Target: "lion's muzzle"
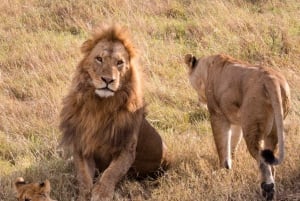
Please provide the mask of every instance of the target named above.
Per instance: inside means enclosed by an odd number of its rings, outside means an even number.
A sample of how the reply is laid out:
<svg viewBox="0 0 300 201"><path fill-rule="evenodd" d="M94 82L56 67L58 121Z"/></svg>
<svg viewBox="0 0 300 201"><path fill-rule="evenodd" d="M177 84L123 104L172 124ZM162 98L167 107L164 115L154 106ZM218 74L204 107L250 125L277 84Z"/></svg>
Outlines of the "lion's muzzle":
<svg viewBox="0 0 300 201"><path fill-rule="evenodd" d="M101 85L103 86L100 86L95 89L95 93L100 97L105 98L113 96L116 90L114 89L115 87L115 79L111 77L101 76L102 83Z"/></svg>

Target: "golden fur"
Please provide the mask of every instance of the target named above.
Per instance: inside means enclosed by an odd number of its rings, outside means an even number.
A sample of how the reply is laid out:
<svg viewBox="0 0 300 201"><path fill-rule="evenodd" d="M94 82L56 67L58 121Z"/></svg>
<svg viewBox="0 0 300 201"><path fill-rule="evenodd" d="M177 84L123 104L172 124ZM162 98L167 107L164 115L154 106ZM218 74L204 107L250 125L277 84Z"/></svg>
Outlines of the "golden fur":
<svg viewBox="0 0 300 201"><path fill-rule="evenodd" d="M191 84L198 94L199 101L207 104L211 119L211 123L215 142L220 161L221 167L231 168L231 155L235 150L243 134L249 151L253 158L257 160L260 169L262 180L261 186L264 194L268 199L272 199L274 194L274 179L272 173L274 173L273 165L279 164L284 159L284 139L283 120L286 116L288 112L290 104L290 95L288 83L280 73L266 67L256 66L240 61L226 55L214 55L198 59L190 54L185 56L185 62L188 67L188 73ZM278 143L279 147L279 158L273 156Z"/></svg>
<svg viewBox="0 0 300 201"><path fill-rule="evenodd" d="M17 192L17 197L18 201L55 201L50 198L50 182L47 180L43 181L45 182L37 183L26 183L23 178L19 177L20 178L17 178L14 184L15 188Z"/></svg>
<svg viewBox="0 0 300 201"><path fill-rule="evenodd" d="M81 49L84 55L84 57L77 67L70 91L63 101L63 107L60 115L61 119L60 128L63 134L62 141L62 145L72 148L75 166L77 170L77 177L80 186L78 200L84 200L89 199L89 194L92 193L92 200L111 200L116 183L127 173L130 167L135 172L139 174L143 174L155 171L166 161L165 154L166 149L160 136L145 118L144 106L139 73L139 67L136 59L137 55L136 51L129 38L126 29L117 25L109 26L103 25L92 36L92 38L84 42ZM93 185L93 179L96 169L104 171L101 177Z"/></svg>

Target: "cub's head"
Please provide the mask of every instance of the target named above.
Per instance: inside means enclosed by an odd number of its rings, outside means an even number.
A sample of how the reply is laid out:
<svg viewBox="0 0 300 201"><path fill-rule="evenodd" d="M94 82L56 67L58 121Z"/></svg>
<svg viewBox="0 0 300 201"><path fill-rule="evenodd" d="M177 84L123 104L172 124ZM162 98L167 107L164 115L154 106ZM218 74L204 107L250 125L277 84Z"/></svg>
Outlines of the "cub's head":
<svg viewBox="0 0 300 201"><path fill-rule="evenodd" d="M51 199L49 195L50 193L50 182L47 180L43 181L45 182L37 183L26 183L22 177L16 179L15 184L14 184L17 191L17 200L20 201L55 201Z"/></svg>
<svg viewBox="0 0 300 201"><path fill-rule="evenodd" d="M207 102L206 93L205 95L205 90L207 78L207 69L209 65L208 64L206 59L198 59L194 56L192 54L189 54L185 55L184 59L188 72L188 74L189 80L192 86L196 91L198 95L199 101L202 104L206 104Z"/></svg>
<svg viewBox="0 0 300 201"><path fill-rule="evenodd" d="M85 55L79 67L88 74L90 83L94 89L95 92L99 97L104 98L113 96L127 83L131 76L132 72L133 62L136 55L136 51L128 37L128 32L126 28L117 25L109 26L103 25L93 33L92 38L84 42L81 48L81 50Z"/></svg>

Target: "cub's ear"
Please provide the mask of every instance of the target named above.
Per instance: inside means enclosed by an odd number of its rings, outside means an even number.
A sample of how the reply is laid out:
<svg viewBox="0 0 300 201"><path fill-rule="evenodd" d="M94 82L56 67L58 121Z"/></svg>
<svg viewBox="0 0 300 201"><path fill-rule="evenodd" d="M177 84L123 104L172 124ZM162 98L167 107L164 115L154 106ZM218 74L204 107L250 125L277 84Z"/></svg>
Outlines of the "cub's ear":
<svg viewBox="0 0 300 201"><path fill-rule="evenodd" d="M41 192L48 194L50 193L51 188L50 183L48 179L47 179L43 182L39 183L39 187Z"/></svg>
<svg viewBox="0 0 300 201"><path fill-rule="evenodd" d="M85 41L81 46L81 52L85 54L91 51L94 45L94 41L91 39L89 39Z"/></svg>
<svg viewBox="0 0 300 201"><path fill-rule="evenodd" d="M184 58L184 60L188 67L193 68L196 66L197 59L196 58L196 57L191 54L186 54Z"/></svg>
<svg viewBox="0 0 300 201"><path fill-rule="evenodd" d="M26 184L26 183L22 177L18 177L15 181L14 185L16 190L19 192L20 187Z"/></svg>

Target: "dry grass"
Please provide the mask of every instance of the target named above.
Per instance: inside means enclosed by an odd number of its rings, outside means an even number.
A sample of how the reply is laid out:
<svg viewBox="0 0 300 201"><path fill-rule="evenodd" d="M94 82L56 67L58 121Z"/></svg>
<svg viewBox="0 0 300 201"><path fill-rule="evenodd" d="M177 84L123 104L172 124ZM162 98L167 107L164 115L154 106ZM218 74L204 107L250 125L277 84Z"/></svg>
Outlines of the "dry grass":
<svg viewBox="0 0 300 201"><path fill-rule="evenodd" d="M284 73L291 85L293 109L288 118L286 128L286 150L287 156L284 162L278 169L276 177L277 182L278 200L300 200L300 137L299 130L300 106L300 78L299 74L300 36L300 2L296 0L274 0L270 1L236 0L225 1L217 0L183 0L166 1L154 0L113 0L109 1L57 0L3 0L0 6L0 190L0 201L15 201L12 183L17 176L22 176L29 180L42 180L48 177L52 184L52 197L60 201L73 200L77 191L72 162L61 158L57 146L60 135L58 128L58 116L61 106L61 99L65 94L75 67L80 58L79 47L86 37L89 30L104 21L115 21L128 26L131 30L141 53L141 60L145 73L145 91L149 112L148 119L160 132L174 155L174 166L162 177L155 181L149 180L139 181L124 179L116 189L115 200L259 200L258 171L255 163L246 150L244 144L241 145L232 171L218 170L218 164L209 124L207 111L198 107L196 94L189 85L182 58L185 53L191 52L199 56L217 53L228 53L235 57L257 64L268 65Z"/></svg>

